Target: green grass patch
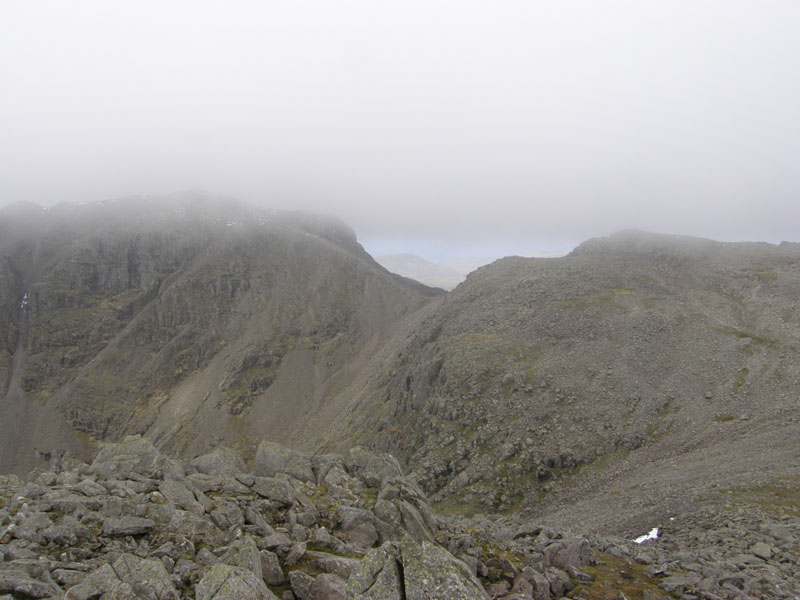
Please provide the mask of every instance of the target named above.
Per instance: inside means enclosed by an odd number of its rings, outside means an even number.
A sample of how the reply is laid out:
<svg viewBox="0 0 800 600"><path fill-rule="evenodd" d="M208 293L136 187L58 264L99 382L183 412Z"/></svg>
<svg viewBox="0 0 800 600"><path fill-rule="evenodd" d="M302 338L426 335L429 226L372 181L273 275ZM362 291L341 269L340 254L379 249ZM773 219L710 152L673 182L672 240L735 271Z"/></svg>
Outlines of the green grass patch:
<svg viewBox="0 0 800 600"><path fill-rule="evenodd" d="M714 419L715 423L716 422L722 423L729 422L736 420L735 416L729 413L722 413L724 414L717 415Z"/></svg>
<svg viewBox="0 0 800 600"><path fill-rule="evenodd" d="M567 594L567 598L580 598L588 600L607 600L611 598L622 598L621 593L631 600L642 600L645 593L652 594L660 598L665 596L665 592L657 586L662 577L651 578L644 573L645 565L622 559L603 553L596 554L597 564L582 567L581 570L593 577L595 581L589 582L578 582L575 588Z"/></svg>

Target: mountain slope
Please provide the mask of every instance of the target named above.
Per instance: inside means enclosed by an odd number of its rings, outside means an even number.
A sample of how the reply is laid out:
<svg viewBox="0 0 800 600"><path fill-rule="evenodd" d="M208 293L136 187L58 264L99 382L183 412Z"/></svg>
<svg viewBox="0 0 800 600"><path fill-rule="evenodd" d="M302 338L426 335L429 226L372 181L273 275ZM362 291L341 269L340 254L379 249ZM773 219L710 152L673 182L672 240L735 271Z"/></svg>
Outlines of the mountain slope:
<svg viewBox="0 0 800 600"><path fill-rule="evenodd" d="M430 310L422 326L410 334L371 382L364 395L381 400L342 420L334 445L358 441L399 455L442 509L470 513L519 511L597 530L639 533L716 488L799 475L796 403L800 372L796 359L800 343L800 245L726 244L699 239L626 232L585 243L567 257L548 259L507 258L480 269Z"/></svg>
<svg viewBox="0 0 800 600"><path fill-rule="evenodd" d="M314 444L317 434L348 401L338 395L360 371L358 366L389 333L394 324L429 302L439 292L387 272L364 252L350 229L334 219L264 211L196 194L164 198L134 199L80 206L63 205L46 210L30 205L3 209L0 318L6 344L0 359L3 392L1 470L27 471L35 458L48 458L65 450L86 455L96 441L144 432L163 448L178 454L201 452L222 441L236 446L247 456L265 435L303 448Z"/></svg>

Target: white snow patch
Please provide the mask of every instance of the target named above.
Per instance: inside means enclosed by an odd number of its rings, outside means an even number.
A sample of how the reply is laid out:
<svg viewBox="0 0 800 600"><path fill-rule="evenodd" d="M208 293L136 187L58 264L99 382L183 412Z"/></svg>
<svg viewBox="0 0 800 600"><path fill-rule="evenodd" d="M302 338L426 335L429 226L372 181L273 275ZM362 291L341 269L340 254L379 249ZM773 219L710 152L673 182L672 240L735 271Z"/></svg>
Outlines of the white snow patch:
<svg viewBox="0 0 800 600"><path fill-rule="evenodd" d="M653 540L658 538L659 528L655 527L646 534L636 538L634 541L635 543L640 544L644 542L649 540Z"/></svg>

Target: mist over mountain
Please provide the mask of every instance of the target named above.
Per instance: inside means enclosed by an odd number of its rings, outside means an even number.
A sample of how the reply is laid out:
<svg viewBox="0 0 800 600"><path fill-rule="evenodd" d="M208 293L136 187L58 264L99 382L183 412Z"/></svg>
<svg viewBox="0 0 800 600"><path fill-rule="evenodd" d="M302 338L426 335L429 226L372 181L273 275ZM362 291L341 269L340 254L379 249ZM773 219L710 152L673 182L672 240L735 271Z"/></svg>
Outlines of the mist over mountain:
<svg viewBox="0 0 800 600"><path fill-rule="evenodd" d="M85 457L99 441L147 431L163 447L182 453L224 442L242 448L247 456L266 433L299 446L311 447L337 407L332 398L358 375L358 355L382 344L395 322L408 316L441 292L389 273L364 252L351 229L335 219L295 213L270 212L205 196L181 195L76 206L63 204L46 210L33 205L13 205L2 210L2 290L0 314L4 341L0 362L4 395L2 469L26 472L39 456L52 456L67 449Z"/></svg>
<svg viewBox="0 0 800 600"><path fill-rule="evenodd" d="M208 463L286 478L287 486L270 513L293 537L277 555L282 569L302 571L289 586L297 599L320 571L300 560L312 535L328 541L314 547L376 560L367 550L409 534L416 542L435 543L472 565L473 592L538 584L545 599L571 590L600 598L602 576L620 578L627 568L613 557L634 556L624 540L658 527L663 538L642 565L658 560L675 568L636 575L632 591L708 588L724 594L736 560L743 562L742 586L753 592L767 571L791 590L794 535L779 533L798 524L794 510L800 466L797 448L800 330L800 244L726 243L633 231L587 240L564 258L505 258L475 270L450 293L389 272L364 250L352 229L334 217L268 210L196 192L77 205L10 204L0 211L0 471L35 476L38 488L23 488L16 478L0 478L9 506L32 490L46 498L86 476L107 491L117 475L150 492L163 488L170 502L204 512L221 528L226 494L233 490L261 533L253 476L239 474L236 484L184 478ZM335 538L294 528L301 521L332 528ZM102 526L102 552L114 552L114 526ZM169 529L176 516L158 512L147 521ZM379 546L402 562L413 547ZM104 523L116 519L111 499L101 501ZM203 590L199 575L184 582L188 589ZM369 470L408 478L394 484ZM28 570L18 588L42 578ZM201 487L221 495L203 501ZM513 557L512 568L497 560L498 555ZM751 565L748 550L766 557ZM178 493L170 477L194 494ZM762 597L784 597L760 586ZM468 530L487 537L465 541Z"/></svg>
<svg viewBox="0 0 800 600"><path fill-rule="evenodd" d="M466 278L467 272L462 272L453 268L430 262L416 255L406 253L376 256L376 261L391 271L432 286L441 288L445 290L451 290Z"/></svg>

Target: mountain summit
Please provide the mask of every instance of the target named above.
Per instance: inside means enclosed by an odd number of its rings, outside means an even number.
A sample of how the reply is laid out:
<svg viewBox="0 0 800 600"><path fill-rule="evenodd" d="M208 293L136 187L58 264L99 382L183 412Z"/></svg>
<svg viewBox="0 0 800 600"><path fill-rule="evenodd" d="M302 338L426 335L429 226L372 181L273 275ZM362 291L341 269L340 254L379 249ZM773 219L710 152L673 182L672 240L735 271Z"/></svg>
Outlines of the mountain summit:
<svg viewBox="0 0 800 600"><path fill-rule="evenodd" d="M300 447L313 447L332 419L347 404L340 392L362 376L361 367L386 340L396 325L442 292L387 272L362 249L351 229L332 217L267 211L195 193L159 198L135 198L85 205L60 205L46 209L32 205L12 205L0 211L0 331L4 332L0 358L0 389L3 393L0 469L21 472L66 450L82 456L90 454L96 442L144 432L163 448L179 454L197 453L224 441L251 457L259 440L266 436Z"/></svg>

